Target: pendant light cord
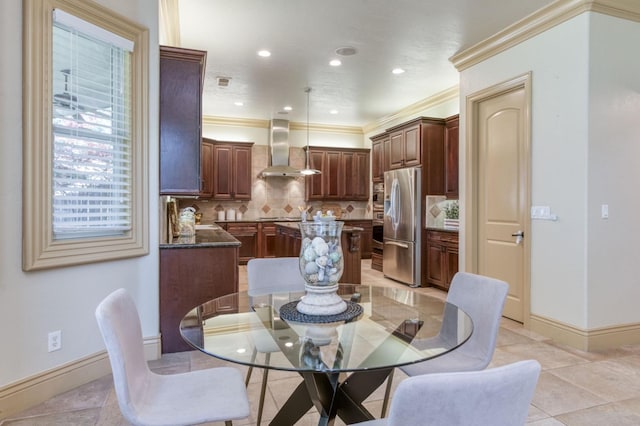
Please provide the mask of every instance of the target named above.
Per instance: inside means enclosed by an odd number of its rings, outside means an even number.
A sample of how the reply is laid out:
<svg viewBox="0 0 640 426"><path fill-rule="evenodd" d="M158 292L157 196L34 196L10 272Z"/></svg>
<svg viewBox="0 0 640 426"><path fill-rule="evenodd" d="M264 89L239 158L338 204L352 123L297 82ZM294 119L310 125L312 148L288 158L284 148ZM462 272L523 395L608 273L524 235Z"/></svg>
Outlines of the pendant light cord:
<svg viewBox="0 0 640 426"><path fill-rule="evenodd" d="M310 95L311 89L312 88L308 87L304 90L307 94L307 129L306 127L307 135L307 140L306 161L306 169L308 170L310 169L309 152L309 141L310 137L309 128L309 124L310 118L309 120L310 102Z"/></svg>

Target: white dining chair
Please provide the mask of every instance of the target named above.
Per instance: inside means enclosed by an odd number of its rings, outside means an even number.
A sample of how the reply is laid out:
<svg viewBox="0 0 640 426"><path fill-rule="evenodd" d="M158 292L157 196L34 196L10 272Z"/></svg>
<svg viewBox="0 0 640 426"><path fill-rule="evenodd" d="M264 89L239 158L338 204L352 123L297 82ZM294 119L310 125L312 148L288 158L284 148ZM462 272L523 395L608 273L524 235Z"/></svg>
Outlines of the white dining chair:
<svg viewBox="0 0 640 426"><path fill-rule="evenodd" d="M225 421L226 425L231 425L233 420L247 418L250 413L247 395L240 371L230 367L221 367L176 374L162 375L152 372L144 358L142 333L139 316L134 301L124 289L119 289L107 296L97 307L95 315L107 349L112 370L116 395L120 409L126 420L135 425L157 426L198 424L206 422Z"/></svg>
<svg viewBox="0 0 640 426"><path fill-rule="evenodd" d="M469 315L473 323L473 331L471 336L466 342L456 349L436 358L426 361L399 367L403 372L409 376L446 372L475 371L485 369L490 363L494 353L501 319L508 290L508 284L500 280L475 274L463 272L457 272L453 279L446 300L452 304L460 308ZM419 350L422 343L425 347L433 347L438 339L444 340L456 337L455 330L450 330L443 328L435 338L422 342L416 339L413 343ZM385 416L393 375L391 374L387 381L381 417ZM453 311L445 308L444 315L454 315ZM455 321L443 321L443 324L455 324Z"/></svg>
<svg viewBox="0 0 640 426"><path fill-rule="evenodd" d="M305 288L305 282L299 270L299 257L283 257L281 258L255 258L248 261L247 265L248 295L254 297L270 294L274 292L303 292ZM251 335L254 342L254 349L252 354L251 363L255 362L258 352L265 355L265 364L269 364L271 353L281 351L270 333L265 330L254 330ZM269 370L264 368L261 387L257 419L256 425L260 425L262 417ZM244 383L248 385L253 369L250 365Z"/></svg>
<svg viewBox="0 0 640 426"><path fill-rule="evenodd" d="M397 426L418 425L441 426L523 426L526 422L530 405L535 391L541 368L537 360L525 360L499 367L477 371L445 373L437 373L406 378L397 386L387 418L358 423L361 426Z"/></svg>

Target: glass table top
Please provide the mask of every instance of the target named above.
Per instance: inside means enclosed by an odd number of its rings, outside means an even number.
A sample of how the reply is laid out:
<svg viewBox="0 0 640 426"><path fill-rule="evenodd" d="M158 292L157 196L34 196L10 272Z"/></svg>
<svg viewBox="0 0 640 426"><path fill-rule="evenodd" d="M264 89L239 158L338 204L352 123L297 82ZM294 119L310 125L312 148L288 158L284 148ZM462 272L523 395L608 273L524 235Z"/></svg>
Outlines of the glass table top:
<svg viewBox="0 0 640 426"><path fill-rule="evenodd" d="M282 320L279 315L280 307L303 296L305 292L269 292L253 296L246 292L234 293L208 302L195 308L185 316L180 325L180 331L184 339L194 347L215 357L236 363L263 368L296 371L332 372L355 371L395 367L422 361L439 356L456 348L469 338L473 328L472 321L466 313L454 305L409 289L361 285L341 284L339 294L346 300L357 302L362 308L362 314L352 320L329 323L308 323ZM270 354L265 358L261 353Z"/></svg>

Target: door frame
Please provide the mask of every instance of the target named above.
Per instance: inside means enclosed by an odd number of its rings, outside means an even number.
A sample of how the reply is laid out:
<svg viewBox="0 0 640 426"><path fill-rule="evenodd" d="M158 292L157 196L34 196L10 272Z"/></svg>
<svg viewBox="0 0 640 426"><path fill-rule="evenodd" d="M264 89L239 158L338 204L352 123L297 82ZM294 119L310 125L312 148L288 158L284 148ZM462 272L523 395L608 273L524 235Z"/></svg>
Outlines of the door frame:
<svg viewBox="0 0 640 426"><path fill-rule="evenodd" d="M465 140L465 179L464 214L465 244L464 248L465 260L465 270L476 274L479 269L478 262L479 233L478 212L478 184L479 163L478 146L474 143L478 130L478 107L481 102L515 90L524 89L525 93L524 154L528 160L525 179L527 212L530 211L531 201L531 88L532 72L524 74L473 93L466 97ZM530 326L531 296L531 216L527 214L523 224L524 229L523 290L523 325L527 330Z"/></svg>

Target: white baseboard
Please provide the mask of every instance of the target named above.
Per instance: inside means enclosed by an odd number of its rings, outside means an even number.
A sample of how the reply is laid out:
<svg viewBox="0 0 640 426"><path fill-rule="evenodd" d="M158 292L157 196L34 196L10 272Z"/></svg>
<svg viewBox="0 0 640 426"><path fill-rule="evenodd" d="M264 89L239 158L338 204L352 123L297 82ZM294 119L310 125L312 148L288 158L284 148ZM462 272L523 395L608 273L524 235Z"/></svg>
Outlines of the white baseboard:
<svg viewBox="0 0 640 426"><path fill-rule="evenodd" d="M0 420L6 418L43 402L55 396L92 381L111 373L110 364L106 350L105 350L37 374L0 388ZM159 359L161 355L161 346L160 335L155 337L145 338L144 345L145 358L149 361Z"/></svg>
<svg viewBox="0 0 640 426"><path fill-rule="evenodd" d="M638 323L613 326L587 330L582 329L547 318L539 316L532 315L530 319L530 330L547 337L552 338L555 342L576 348L585 351L594 351L615 348L624 345L640 343L640 324Z"/></svg>

